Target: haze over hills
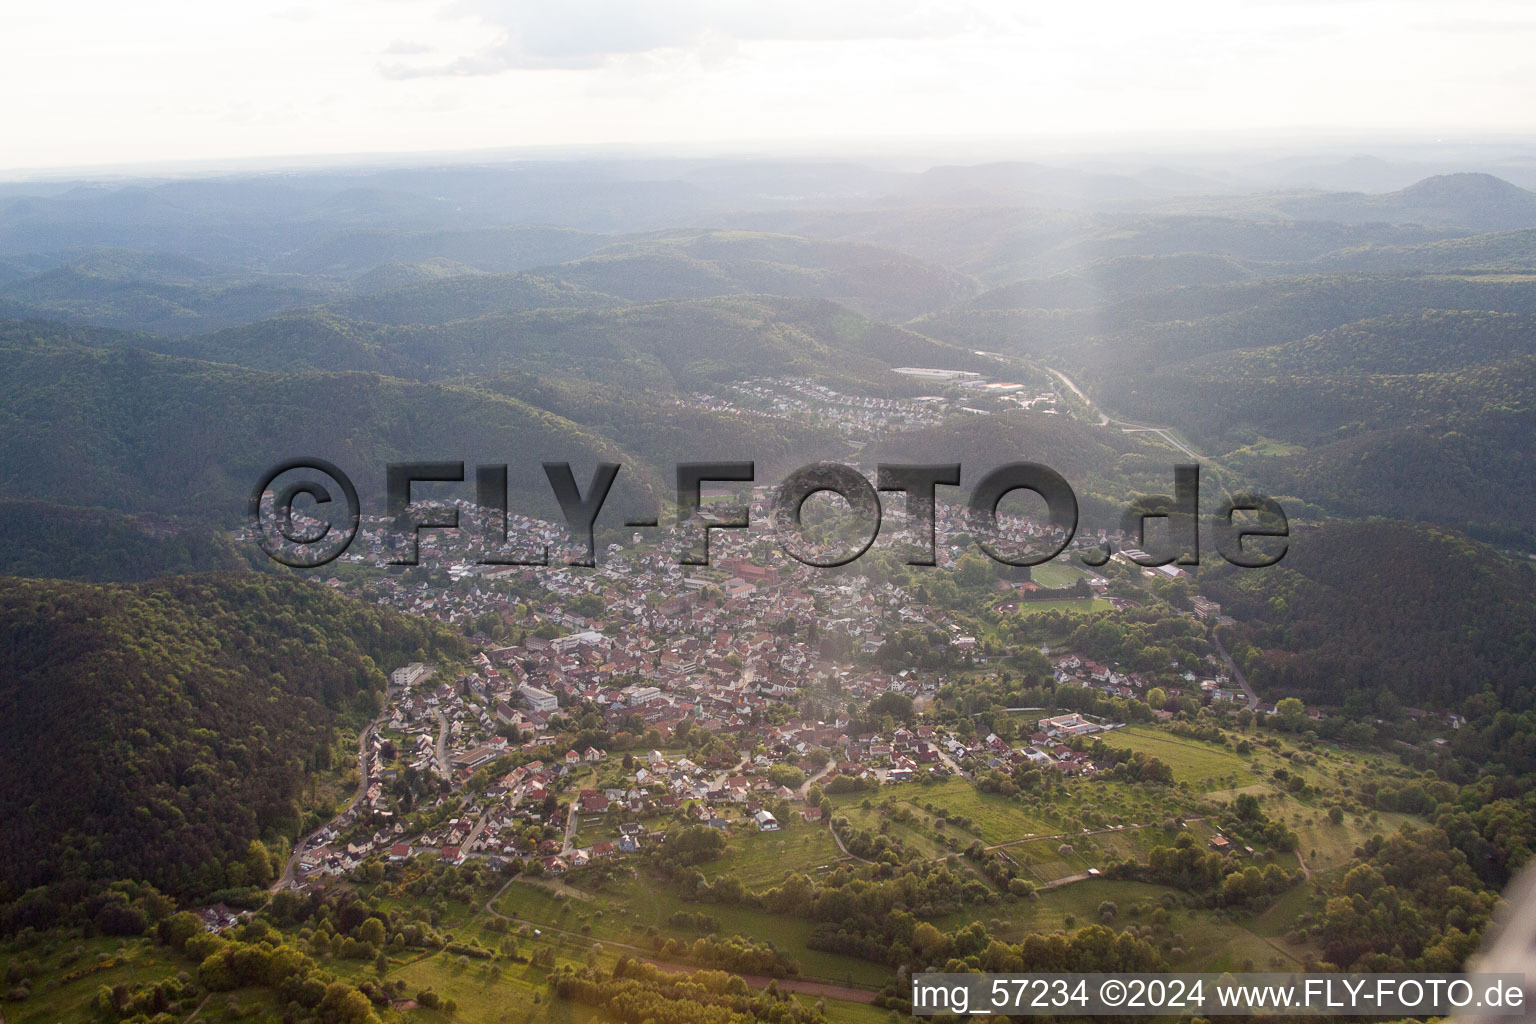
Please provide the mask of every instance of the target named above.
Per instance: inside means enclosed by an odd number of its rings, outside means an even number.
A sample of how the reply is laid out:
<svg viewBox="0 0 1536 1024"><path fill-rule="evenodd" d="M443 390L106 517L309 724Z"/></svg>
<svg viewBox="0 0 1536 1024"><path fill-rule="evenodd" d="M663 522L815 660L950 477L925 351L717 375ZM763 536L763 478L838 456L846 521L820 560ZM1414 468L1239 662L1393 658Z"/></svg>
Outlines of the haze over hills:
<svg viewBox="0 0 1536 1024"><path fill-rule="evenodd" d="M1536 227L1536 194L1489 174L1463 173L1430 177L1402 189L1377 196L1349 195L1325 196L1288 201L1282 208L1298 217L1352 223L1376 221L1438 225L1481 231L1505 231Z"/></svg>
<svg viewBox="0 0 1536 1024"><path fill-rule="evenodd" d="M878 396L918 396L923 386L890 370L915 365L981 372L1002 381L1051 367L1071 374L1110 415L1180 428L1218 458L1267 440L1295 446L1281 454L1235 454L1228 469L1334 513L1383 512L1493 530L1526 499L1518 477L1490 502L1434 501L1437 512L1412 512L1412 465L1453 443L1466 478L1450 492L1462 495L1523 429L1525 379L1517 330L1501 351L1466 365L1421 367L1457 395L1476 377L1479 408L1406 399L1435 391L1394 371L1341 367L1348 325L1397 317L1393 344L1419 349L1460 312L1536 314L1534 194L1485 173L1444 174L1380 193L1247 193L1226 184L1202 198L1198 173L1160 188L1136 173L1009 163L896 172L847 164L595 160L583 163L351 171L51 189L9 199L0 210L0 315L137 332L74 338L90 347L151 350L183 361L149 360L113 380L221 380L231 410L249 408L258 387L319 395L331 382L419 406L423 422L536 422L581 453L622 450L640 466L665 463L644 449L655 410L689 394L759 377L805 377ZM108 426L113 443L89 445L124 509L143 507L131 466L158 442ZM13 346L7 353L26 381L63 372L100 376L117 356ZM368 412L354 429L307 411L271 438L349 437L341 451L397 416L371 399L349 399ZM1262 380L1274 406L1370 409L1364 428L1325 414L1297 434L1243 397ZM55 449L47 403L37 401L17 459ZM221 436L181 402L159 414L166 436ZM1265 350L1303 341L1316 368L1259 373ZM22 484L13 470L12 495L92 503L86 490ZM591 384L621 385L644 401L572 403ZM807 452L819 447L786 425L775 450ZM738 435L725 416L697 411L721 439ZM559 412L528 406L519 393L550 395ZM278 377L242 376L210 364L232 364ZM84 413L77 398L56 407Z"/></svg>
<svg viewBox="0 0 1536 1024"><path fill-rule="evenodd" d="M28 852L0 867L0 959L10 1020L392 1024L524 1014L528 1024L603 1019L844 1024L911 1009L905 979L931 965L980 970L1455 970L1479 944L1504 886L1536 849L1536 571L1536 232L1532 192L1482 172L1502 164L1311 154L1265 166L1257 157L861 165L850 161L628 159L305 171L0 190L0 527L16 540L0 558L0 844ZM383 473L392 462L506 464L512 530L557 539L563 514L540 461L570 462L583 493L597 462L623 466L597 521L597 567L489 565L444 530L422 532L419 565L390 564ZM933 565L911 565L898 547L914 506L887 490L875 539L826 493L807 503L808 533L858 550L854 562L814 569L792 556L772 490L792 469L823 460L855 466L962 463L961 485L940 487ZM1290 520L1281 564L1240 570L1203 538L1201 565L1136 565L1131 549L1159 541L1118 529L1133 497L1173 491L1175 465L1201 465L1201 512L1242 491L1276 496ZM280 458L326 458L357 482L365 519L352 549L318 570L281 568L244 530L251 486ZM1075 547L1029 570L988 559L963 503L986 471L1022 460L1058 470L1079 501ZM676 463L753 460L753 528L715 532L709 566L677 562ZM1025 493L1000 502L1010 540L1032 547L1053 536ZM415 499L471 498L472 479L416 489Z"/></svg>

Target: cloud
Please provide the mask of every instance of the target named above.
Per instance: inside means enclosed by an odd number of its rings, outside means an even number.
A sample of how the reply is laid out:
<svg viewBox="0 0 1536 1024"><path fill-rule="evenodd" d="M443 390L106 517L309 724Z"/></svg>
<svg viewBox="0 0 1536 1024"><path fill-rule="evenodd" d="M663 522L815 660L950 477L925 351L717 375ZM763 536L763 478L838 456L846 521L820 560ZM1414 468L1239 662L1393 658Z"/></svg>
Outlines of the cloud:
<svg viewBox="0 0 1536 1024"><path fill-rule="evenodd" d="M435 65L390 65L382 70L391 77L472 76L521 69L595 69L625 57L668 51L698 54L717 53L736 43L776 41L825 42L890 39L936 39L972 32L1017 30L1024 22L1004 5L993 11L977 0L781 0L771 5L755 0L561 0L458 0L448 11L454 15L474 17L499 33L494 42L478 51Z"/></svg>
<svg viewBox="0 0 1536 1024"><path fill-rule="evenodd" d="M386 55L397 56L418 56L435 52L435 47L426 44L400 39L396 39L387 45L382 52Z"/></svg>

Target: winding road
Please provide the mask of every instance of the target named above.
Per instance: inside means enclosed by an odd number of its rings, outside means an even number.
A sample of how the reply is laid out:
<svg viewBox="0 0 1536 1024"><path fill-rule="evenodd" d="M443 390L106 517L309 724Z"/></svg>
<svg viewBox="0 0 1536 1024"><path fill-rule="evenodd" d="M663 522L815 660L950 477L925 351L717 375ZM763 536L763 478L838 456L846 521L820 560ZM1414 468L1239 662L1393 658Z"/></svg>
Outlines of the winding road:
<svg viewBox="0 0 1536 1024"><path fill-rule="evenodd" d="M358 787L351 800L344 809L323 825L298 839L280 877L269 886L269 891L274 893L293 884L294 872L301 854L306 850L315 835L333 825L343 817L352 812L363 799L370 784L368 769L367 746L374 733L391 713L392 700L395 695L391 686L387 684L385 706L378 716L365 727L358 738ZM429 678L435 673L435 668L428 668L418 681ZM438 748L441 752L444 737L440 735Z"/></svg>
<svg viewBox="0 0 1536 1024"><path fill-rule="evenodd" d="M269 892L276 892L293 884L294 871L302 854L309 846L314 837L353 811L365 796L369 783L367 748L370 738L389 713L387 708L361 732L358 742L358 769L359 783L356 791L346 807L326 823L297 841L281 875L269 888Z"/></svg>

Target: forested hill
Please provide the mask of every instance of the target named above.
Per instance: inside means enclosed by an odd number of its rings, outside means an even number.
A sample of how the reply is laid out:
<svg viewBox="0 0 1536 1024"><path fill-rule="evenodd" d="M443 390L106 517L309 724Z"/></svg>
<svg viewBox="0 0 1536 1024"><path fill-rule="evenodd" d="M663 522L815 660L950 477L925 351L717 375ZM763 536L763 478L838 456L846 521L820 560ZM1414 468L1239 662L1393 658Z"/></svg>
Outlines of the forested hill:
<svg viewBox="0 0 1536 1024"><path fill-rule="evenodd" d="M275 373L150 353L138 348L102 348L75 342L78 332L54 324L0 324L0 371L19 397L0 410L0 431L8 442L0 452L0 490L7 496L134 512L169 511L230 527L239 522L250 487L264 469L281 458L320 453L355 473L364 502L371 509L382 508L384 463L440 453L478 462L506 462L516 452L637 465L615 484L614 506L651 499L651 484L636 461L607 439L512 397L459 386L419 383L365 373ZM535 459L512 460L509 482L514 507L551 517L559 513Z"/></svg>
<svg viewBox="0 0 1536 1024"><path fill-rule="evenodd" d="M1276 567L1248 573L1219 569L1201 578L1202 587L1241 623L1229 643L1260 693L1301 696L1308 704L1343 705L1357 717L1391 714L1400 707L1469 711L1471 717L1498 711L1525 712L1536 706L1536 571L1452 532L1430 527L1378 521L1357 523L1333 522L1296 536L1284 561Z"/></svg>
<svg viewBox="0 0 1536 1024"><path fill-rule="evenodd" d="M197 525L165 517L136 516L104 509L66 505L49 502L0 498L0 533L10 540L0 551L0 576L8 575L111 582L137 581L177 573L269 567L266 558L253 546L242 547L225 535L211 534Z"/></svg>
<svg viewBox="0 0 1536 1024"><path fill-rule="evenodd" d="M97 585L0 577L0 744L7 763L0 786L0 847L10 852L0 865L0 884L18 892L39 884L123 878L141 879L182 896L258 881L237 867L252 840L290 840L304 823L306 780L317 768L344 767L348 755L340 730L368 721L382 705L388 671L410 661L458 656L462 641L437 627L337 596L321 585L252 573L214 573L129 585Z"/></svg>

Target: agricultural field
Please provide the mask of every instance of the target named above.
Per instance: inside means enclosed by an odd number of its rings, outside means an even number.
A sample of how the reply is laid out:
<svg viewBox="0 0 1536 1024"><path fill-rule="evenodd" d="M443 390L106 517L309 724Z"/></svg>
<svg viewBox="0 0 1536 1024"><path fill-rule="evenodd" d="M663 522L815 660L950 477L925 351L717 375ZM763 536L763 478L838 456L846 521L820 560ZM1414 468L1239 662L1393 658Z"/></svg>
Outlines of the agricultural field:
<svg viewBox="0 0 1536 1024"><path fill-rule="evenodd" d="M1239 788L1251 785L1258 781L1247 760L1229 749L1214 744L1172 735L1164 731L1145 726L1135 726L1109 732L1102 737L1108 745L1142 751L1168 764L1177 784L1186 784L1197 792Z"/></svg>
<svg viewBox="0 0 1536 1024"><path fill-rule="evenodd" d="M600 941L633 955L654 955L648 940L653 928L660 937L691 941L704 933L671 925L670 918L677 913L702 914L714 918L720 936L738 934L775 945L800 963L803 977L839 984L877 987L889 979L889 973L883 966L841 955L804 949L812 927L809 922L738 907L686 902L666 887L635 879L616 883L585 901L558 898L555 894L521 881L508 885L492 905L497 913L545 930L556 929L577 938Z"/></svg>
<svg viewBox="0 0 1536 1024"><path fill-rule="evenodd" d="M774 832L746 832L732 836L724 855L717 861L701 866L702 873L709 879L725 876L735 877L751 890L775 884L791 873L800 872L813 875L824 871L843 857L826 825L811 825L797 821Z"/></svg>
<svg viewBox="0 0 1536 1024"><path fill-rule="evenodd" d="M1042 818L1036 817L1022 804L999 795L979 793L968 781L952 778L936 785L908 785L875 794L854 794L833 798L840 812L852 818L850 804L857 805L869 798L873 806L883 804L888 796L895 806L905 805L920 821L930 824L937 815L923 806L931 803L946 819L945 834L955 835L962 849L976 838L988 846L1029 836L1048 834L1059 830ZM969 824L962 826L954 823L954 819L969 819Z"/></svg>

